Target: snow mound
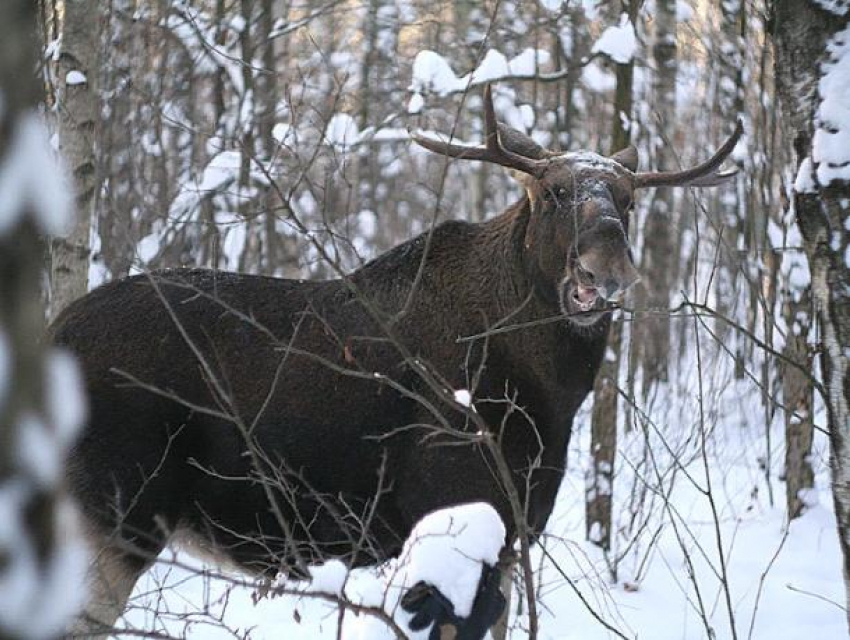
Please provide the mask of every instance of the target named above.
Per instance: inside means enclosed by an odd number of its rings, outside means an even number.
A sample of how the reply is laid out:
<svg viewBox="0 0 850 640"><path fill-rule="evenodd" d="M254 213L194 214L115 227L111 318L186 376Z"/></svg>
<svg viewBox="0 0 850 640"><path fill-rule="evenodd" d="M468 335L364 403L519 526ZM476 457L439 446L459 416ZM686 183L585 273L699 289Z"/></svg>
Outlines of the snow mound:
<svg viewBox="0 0 850 640"><path fill-rule="evenodd" d="M397 562L397 570L391 584L405 591L410 587L421 581L434 586L454 605L455 613L461 617L467 617L471 611L481 573L482 564L495 565L505 541L505 527L495 509L487 503L477 502L438 510L422 518L414 527Z"/></svg>

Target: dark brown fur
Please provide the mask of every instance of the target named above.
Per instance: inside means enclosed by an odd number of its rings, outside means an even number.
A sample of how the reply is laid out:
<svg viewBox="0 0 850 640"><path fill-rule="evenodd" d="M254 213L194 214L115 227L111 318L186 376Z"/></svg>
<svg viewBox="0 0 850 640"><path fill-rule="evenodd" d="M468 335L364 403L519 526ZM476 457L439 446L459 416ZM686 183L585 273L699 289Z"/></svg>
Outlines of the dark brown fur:
<svg viewBox="0 0 850 640"><path fill-rule="evenodd" d="M506 523L509 544L517 530L506 495L485 447L449 434L433 437L442 420L460 435L473 429L461 407L450 402L452 389L471 389L477 411L495 437L510 468L533 533L542 531L553 508L576 412L591 389L603 355L610 318L605 299L635 280L626 234L637 160L633 149L609 159L590 154L547 156L545 169L523 179L528 194L502 214L484 223L448 222L389 251L342 280L307 282L202 270L172 270L131 277L101 287L71 305L52 326L51 340L74 351L81 363L91 407L90 420L68 463L70 486L82 507L92 543L100 553L93 569L94 596L87 613L97 621L110 625L121 612L135 580L176 533L183 533L250 572L268 574L336 555L357 566L396 555L415 522L432 510L472 501L491 503ZM577 314L577 292L603 291L586 313ZM468 341L501 324L519 327ZM438 389L424 381L423 370L440 378Z"/></svg>

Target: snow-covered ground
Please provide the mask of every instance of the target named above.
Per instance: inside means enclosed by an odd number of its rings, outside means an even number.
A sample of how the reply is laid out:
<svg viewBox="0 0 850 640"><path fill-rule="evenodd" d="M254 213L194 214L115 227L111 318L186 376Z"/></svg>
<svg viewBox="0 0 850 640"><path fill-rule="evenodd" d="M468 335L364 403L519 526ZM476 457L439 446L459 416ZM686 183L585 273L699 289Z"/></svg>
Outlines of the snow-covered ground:
<svg viewBox="0 0 850 640"><path fill-rule="evenodd" d="M782 465L781 416L777 416L772 429L772 507L764 475L765 452L762 412L750 384L723 379L727 374L709 368L703 383L719 392L705 402L706 455L703 459L698 405L693 380L679 385L682 401L660 413L659 428L635 429L621 438L615 482L615 527L619 527L614 556L620 555L616 581L611 579L610 564L595 546L584 540L583 500L589 429L580 428L570 450L569 470L542 546L534 550L542 638L594 640L619 637L677 640L709 638L708 625L718 639L732 638L732 618L739 638L782 640L846 638L846 622L840 558L828 481L826 437L818 433L813 456L818 488L807 496L808 510L788 528L784 513L784 485L776 476ZM122 622L127 627L153 629L191 638L319 639L337 637L341 618L344 638L393 637L374 633L382 625L349 612L342 619L336 606L307 595L263 599L254 605L251 586L238 585L240 575L214 579L204 572L213 569L179 554L176 559L191 566L175 566L173 553L167 551L136 588L132 609ZM344 592L357 599L375 584L372 572L359 571L349 577ZM526 638L523 608L515 589L512 604L512 638ZM641 508L630 507L642 487L646 489ZM711 501L706 492L705 463L710 469ZM718 562L718 545L723 549L724 563Z"/></svg>

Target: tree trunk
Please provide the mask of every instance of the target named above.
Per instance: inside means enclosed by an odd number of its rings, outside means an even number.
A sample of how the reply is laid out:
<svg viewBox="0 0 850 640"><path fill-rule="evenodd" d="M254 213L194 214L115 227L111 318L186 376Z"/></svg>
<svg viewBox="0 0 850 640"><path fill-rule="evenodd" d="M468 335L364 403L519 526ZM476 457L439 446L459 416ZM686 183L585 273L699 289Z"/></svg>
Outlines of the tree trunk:
<svg viewBox="0 0 850 640"><path fill-rule="evenodd" d="M44 265L41 235L62 232L68 203L36 108L43 94L34 72L38 58L36 13L39 5L31 0L10 0L4 4L0 30L0 172L11 169L16 175L15 184L1 183L13 193L0 192L0 295L0 495L4 532L0 542L0 640L60 637L78 596L85 567L80 558L76 532L72 532L59 471L75 427L75 394L56 396L51 381L60 373L67 373L66 360L46 352L42 335L44 316L40 287ZM48 593L62 593L68 600L62 603L42 597Z"/></svg>
<svg viewBox="0 0 850 640"><path fill-rule="evenodd" d="M719 3L721 23L721 38L718 49L717 114L721 124L720 139L726 139L733 131L744 110L744 88L743 84L744 52L745 6L743 0L723 0ZM713 209L718 220L722 235L718 259L716 285L716 308L723 317L734 317L739 306L738 297L740 292L738 284L744 255L741 250L743 241L743 219L745 212L741 210L742 204L734 185L716 191ZM724 341L735 341L730 346L735 354L735 377L744 378L742 345L738 344L737 337L729 334L729 326L719 319L715 327L716 334Z"/></svg>
<svg viewBox="0 0 850 640"><path fill-rule="evenodd" d="M623 328L622 322L616 320L612 325L606 354L594 388L591 435L591 468L588 472L586 483L586 538L607 551L611 546L613 477L617 442L618 414L618 384ZM625 64L616 64L617 81L614 105L612 140L612 152L622 149L630 144L632 111L633 60ZM630 19L635 25L639 4L638 0L630 0L626 6Z"/></svg>
<svg viewBox="0 0 850 640"><path fill-rule="evenodd" d="M666 310L669 306L669 297L672 284L672 262L675 256L671 238L675 207L675 189L657 189L654 193L644 227L644 243L641 270L644 276L643 288L645 305L649 311L634 327L637 337L636 344L642 351L644 399L655 383L667 380L670 343L670 323ZM656 6L653 54L656 69L652 88L655 122L648 126L658 132L653 138L655 162L658 171L676 170L677 166L672 144L659 133L668 132L672 136L676 120L676 77L677 73L676 36L676 2L672 0L658 0Z"/></svg>
<svg viewBox="0 0 850 640"><path fill-rule="evenodd" d="M54 67L57 125L60 151L68 164L73 177L76 206L79 213L71 233L65 238L52 241L51 291L50 317L54 317L70 302L86 293L88 282L89 256L89 235L99 188L95 149L99 118L98 79L100 71L99 53L102 16L99 3L95 0L65 0L61 29L61 51Z"/></svg>
<svg viewBox="0 0 850 640"><path fill-rule="evenodd" d="M836 52L850 37L848 7L836 4L832 13L819 4L786 0L775 0L772 30L776 51L777 90L794 139L798 168L793 202L804 239L812 280L812 291L823 336L821 351L831 447L832 485L840 544L844 558L844 574L847 597L848 627L850 623L850 383L847 354L850 347L850 267L846 258L850 249L850 179L846 167L850 162L850 144L836 144L850 134L847 123L833 120L818 111L824 98L830 95L829 83L822 81L833 68ZM813 146L815 135L824 142L818 149Z"/></svg>

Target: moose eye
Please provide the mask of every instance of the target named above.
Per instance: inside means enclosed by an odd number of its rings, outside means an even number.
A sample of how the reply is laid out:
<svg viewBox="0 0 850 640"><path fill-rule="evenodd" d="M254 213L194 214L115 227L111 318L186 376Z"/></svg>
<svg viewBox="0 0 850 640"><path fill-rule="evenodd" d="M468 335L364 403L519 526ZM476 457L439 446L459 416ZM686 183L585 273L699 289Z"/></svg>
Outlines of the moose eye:
<svg viewBox="0 0 850 640"><path fill-rule="evenodd" d="M555 188L549 188L545 190L544 195L544 199L547 203L551 203L555 201L562 203L567 200L568 192L564 187L557 187Z"/></svg>

